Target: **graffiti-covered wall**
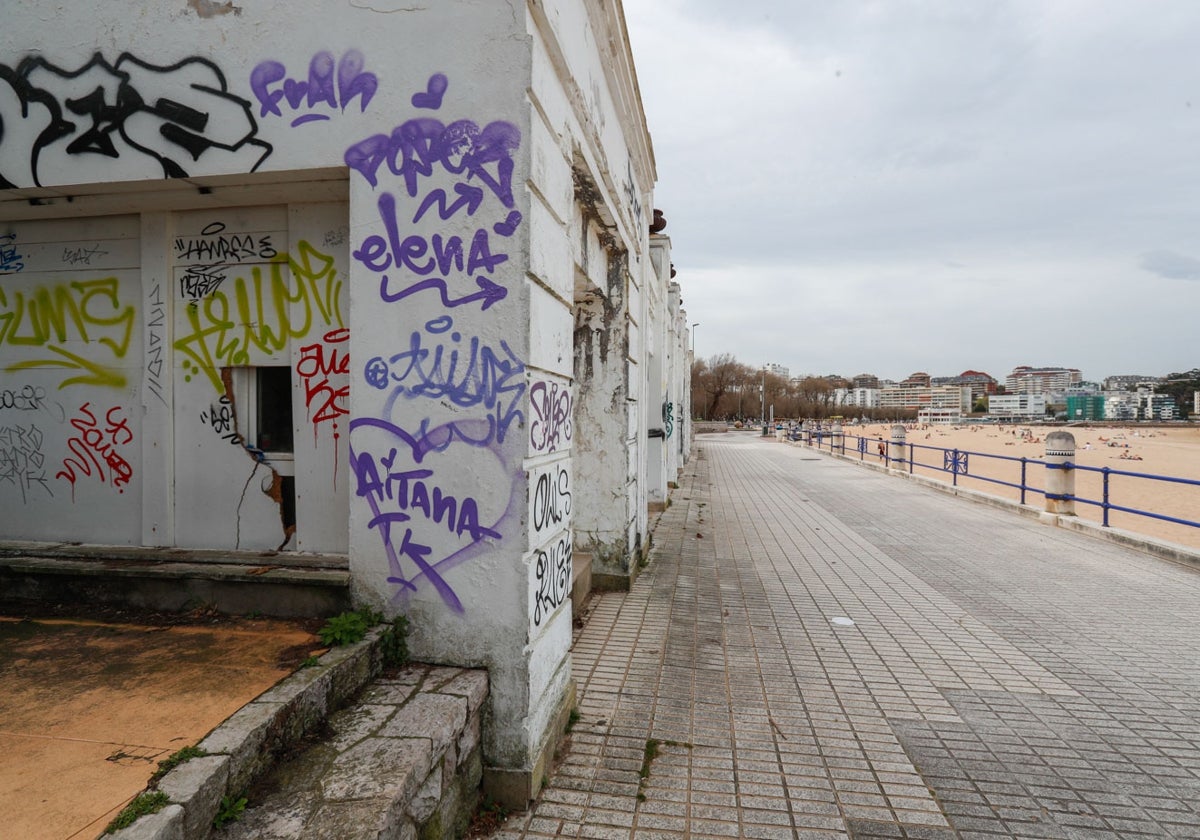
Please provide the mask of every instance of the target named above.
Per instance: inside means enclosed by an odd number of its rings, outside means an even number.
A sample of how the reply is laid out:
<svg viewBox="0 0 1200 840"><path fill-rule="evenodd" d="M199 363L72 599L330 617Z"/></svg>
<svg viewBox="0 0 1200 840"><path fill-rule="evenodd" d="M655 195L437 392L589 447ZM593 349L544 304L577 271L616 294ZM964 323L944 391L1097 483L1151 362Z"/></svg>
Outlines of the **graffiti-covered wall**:
<svg viewBox="0 0 1200 840"><path fill-rule="evenodd" d="M0 33L0 539L348 555L356 601L410 617L412 652L425 660L490 667L492 691L484 755L492 767L522 772L532 793L570 689L571 587L580 499L615 499L617 542L639 544L646 524L639 350L653 164L620 11L590 2L444 2L417 7L388 0L338 5L302 0L233 4L131 0L64 10L31 0L13 0ZM581 300L598 289L597 307L624 306L614 350L623 403L613 434L614 475L576 465L580 434L576 344Z"/></svg>

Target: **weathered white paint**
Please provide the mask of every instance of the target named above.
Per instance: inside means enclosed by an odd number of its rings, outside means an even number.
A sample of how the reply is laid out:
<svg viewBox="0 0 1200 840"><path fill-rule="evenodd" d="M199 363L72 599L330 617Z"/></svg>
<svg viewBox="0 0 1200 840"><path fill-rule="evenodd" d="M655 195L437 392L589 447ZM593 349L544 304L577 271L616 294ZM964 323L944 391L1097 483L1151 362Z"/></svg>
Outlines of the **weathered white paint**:
<svg viewBox="0 0 1200 840"><path fill-rule="evenodd" d="M205 16L147 0L61 10L33 0L13 0L0 31L0 63L16 72L0 81L0 179L25 191L0 191L0 314L10 314L18 293L73 295L87 331L64 321L63 337L16 344L0 331L0 389L30 386L36 409L0 409L6 445L35 448L46 476L0 481L0 538L77 539L87 543L347 552L358 602L409 615L416 657L491 669L486 762L498 768L531 770L569 693L570 609L557 579L548 592L537 562L550 549L595 541L620 569L645 538L643 288L649 273L647 226L654 167L620 9L596 0L431 4L374 11L374 5L265 0L233 15ZM248 429L254 367L289 367L292 376L293 458L257 454ZM571 486L572 512L553 528L533 529L531 499L541 475L587 476ZM55 478L89 410L107 447L91 477ZM296 533L285 534L275 496L286 474L296 480ZM237 255L198 256L179 244L223 237L248 244ZM63 104L99 89L113 111L70 115ZM101 463L123 480L95 480Z"/></svg>

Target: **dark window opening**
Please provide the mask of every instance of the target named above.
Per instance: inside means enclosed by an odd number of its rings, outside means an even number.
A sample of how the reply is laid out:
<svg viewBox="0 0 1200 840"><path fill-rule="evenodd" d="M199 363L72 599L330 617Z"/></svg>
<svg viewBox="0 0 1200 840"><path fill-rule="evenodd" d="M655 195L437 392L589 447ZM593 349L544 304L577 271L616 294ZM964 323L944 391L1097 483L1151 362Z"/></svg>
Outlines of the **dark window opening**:
<svg viewBox="0 0 1200 840"><path fill-rule="evenodd" d="M293 453L292 402L291 368L285 366L255 367L257 397L255 438L257 447L265 452L280 453Z"/></svg>

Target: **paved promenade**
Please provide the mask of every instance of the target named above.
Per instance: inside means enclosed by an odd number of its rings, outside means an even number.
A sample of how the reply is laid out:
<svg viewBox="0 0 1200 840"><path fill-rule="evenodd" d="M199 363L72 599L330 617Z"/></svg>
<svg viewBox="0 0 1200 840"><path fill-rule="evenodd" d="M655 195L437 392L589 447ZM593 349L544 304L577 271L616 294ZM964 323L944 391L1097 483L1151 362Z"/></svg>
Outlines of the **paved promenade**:
<svg viewBox="0 0 1200 840"><path fill-rule="evenodd" d="M509 819L498 838L696 838L1200 838L1200 572L756 435L700 435L695 455L655 533L653 561L629 593L599 595L573 650L581 713L569 749L534 810Z"/></svg>

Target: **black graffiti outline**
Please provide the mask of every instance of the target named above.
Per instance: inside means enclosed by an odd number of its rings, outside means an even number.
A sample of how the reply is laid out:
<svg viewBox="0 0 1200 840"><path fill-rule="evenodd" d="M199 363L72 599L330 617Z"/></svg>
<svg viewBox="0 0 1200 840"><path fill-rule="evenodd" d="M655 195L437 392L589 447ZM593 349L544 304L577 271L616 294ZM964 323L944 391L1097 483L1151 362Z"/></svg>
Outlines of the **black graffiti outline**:
<svg viewBox="0 0 1200 840"><path fill-rule="evenodd" d="M186 178L190 174L182 165L154 149L134 141L124 127L130 116L143 112L164 120L158 131L162 138L178 147L195 162L212 147L235 153L246 146L256 147L262 152L249 171L256 171L273 151L273 145L257 137L258 125L253 116L250 101L230 93L225 75L213 61L197 56L185 58L171 65L161 66L140 60L128 52L122 52L114 63L109 63L98 50L90 60L74 71L69 71L39 56L27 56L14 69L0 65L0 80L7 82L21 101L21 117L29 117L31 104L36 103L46 108L50 116L49 124L39 134L30 151L30 173L36 187L43 185L38 173L38 160L43 149L77 130L78 126L64 112L64 108L82 120L91 119L93 123L67 145L68 154L94 153L113 158L120 157L111 136L115 131L131 147L157 160L167 178ZM191 64L198 64L211 71L218 85L187 84L191 89L220 99L243 111L249 128L236 143L222 143L198 133L207 127L211 114L195 109L184 103L164 98L148 104L134 86L129 73L119 68L133 66L145 71L162 74L177 72ZM27 78L36 71L43 70L64 79L75 79L89 72L98 67L117 79L116 104L109 104L101 87L84 96L61 103L49 92L35 86ZM25 186L13 182L0 173L0 188Z"/></svg>

